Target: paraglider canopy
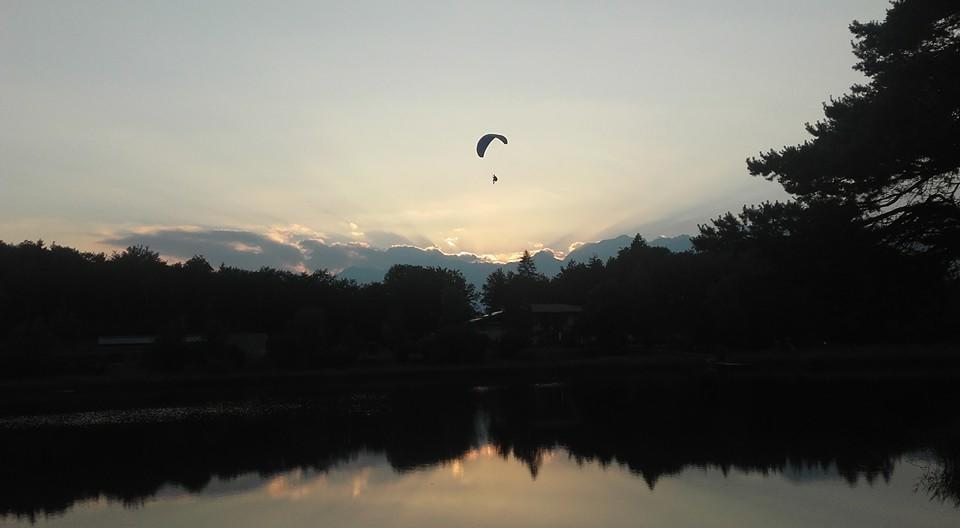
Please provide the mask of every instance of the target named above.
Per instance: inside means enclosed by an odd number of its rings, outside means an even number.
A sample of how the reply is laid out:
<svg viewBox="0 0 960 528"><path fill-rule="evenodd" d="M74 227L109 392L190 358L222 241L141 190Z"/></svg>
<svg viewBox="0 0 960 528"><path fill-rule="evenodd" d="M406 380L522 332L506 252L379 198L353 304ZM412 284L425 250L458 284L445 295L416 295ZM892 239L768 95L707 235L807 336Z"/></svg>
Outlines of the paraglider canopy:
<svg viewBox="0 0 960 528"><path fill-rule="evenodd" d="M508 142L506 137L502 135L496 134L486 134L480 138L477 144L476 149L478 156L482 158L486 150L489 145L494 139L498 139L505 144L509 143Z"/></svg>

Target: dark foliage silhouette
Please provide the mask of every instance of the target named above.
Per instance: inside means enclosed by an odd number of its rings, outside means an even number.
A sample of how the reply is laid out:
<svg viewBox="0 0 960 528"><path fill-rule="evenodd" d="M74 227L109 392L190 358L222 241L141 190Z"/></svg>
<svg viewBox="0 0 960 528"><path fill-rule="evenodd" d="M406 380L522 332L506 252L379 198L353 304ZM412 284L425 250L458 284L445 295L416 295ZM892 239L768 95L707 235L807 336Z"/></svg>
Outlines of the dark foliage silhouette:
<svg viewBox="0 0 960 528"><path fill-rule="evenodd" d="M818 342L883 342L936 341L949 339L949 320L956 312L955 294L958 283L949 276L945 262L925 255L909 255L883 243L879 234L858 222L856 208L848 204L823 201L808 203L767 203L745 208L739 216L728 214L701 228L701 234L692 240L699 253L727 268L715 286L720 295L707 304L722 307L724 299L757 328L752 337L761 341ZM723 328L737 330L736 321L729 321ZM714 312L713 320L724 317L723 311Z"/></svg>
<svg viewBox="0 0 960 528"><path fill-rule="evenodd" d="M548 284L548 279L538 271L533 258L528 251L524 251L518 263L517 272L510 271L504 272L502 268L489 275L482 289L482 299L488 312L507 309L515 311L545 298Z"/></svg>
<svg viewBox="0 0 960 528"><path fill-rule="evenodd" d="M952 326L958 313L958 285L943 261L925 254L908 254L881 242L879 234L850 218L856 214L851 206L834 202L793 203L747 206L739 216L728 214L703 227L694 241L697 253L676 253L650 246L640 236L609 261L569 262L553 280L539 274L529 255L516 272L494 272L479 297L458 271L402 265L392 268L383 283L363 285L337 279L322 271L307 274L268 269L248 271L222 266L215 270L199 256L170 266L146 248L133 248L110 257L27 241L16 246L0 243L0 306L0 357L6 376L104 372L104 358L83 353L94 348L97 335L156 335L157 345L144 359L147 367L166 371L252 368L225 341L230 332L260 332L268 335L269 365L295 369L349 365L365 350L384 349L403 359L414 353L436 362L482 360L485 345L465 322L474 315L474 303L481 298L488 312L505 309L505 347L528 347L534 322L529 306L536 303L562 303L584 307L574 331L580 343L601 343L609 353L628 343L704 347L723 345L775 346L832 343L914 343L954 341ZM186 336L201 336L201 343L187 344Z"/></svg>
<svg viewBox="0 0 960 528"><path fill-rule="evenodd" d="M931 252L949 261L960 258L960 76L960 7L954 0L901 0L893 2L883 22L851 23L854 53L859 60L855 67L870 79L866 84L853 85L849 93L824 104L824 119L806 128L814 138L800 145L767 152L747 160L750 173L780 182L786 190L803 201L836 200L854 207L858 219L879 233L888 241L910 250Z"/></svg>
<svg viewBox="0 0 960 528"><path fill-rule="evenodd" d="M307 274L264 268L254 272L220 265L216 270L198 255L183 263L166 264L157 253L136 245L110 257L37 241L11 245L0 242L0 322L0 361L7 376L56 374L62 372L99 373L104 366L86 352L93 350L98 335L156 335L157 347L148 357L149 366L167 370L236 363L222 337L229 332L262 332L270 335L271 358L277 366L298 368L348 362L359 341L385 343L400 347L446 325L464 322L472 316L475 293L458 272L412 266L396 266L383 284L363 285L337 279L322 270ZM188 348L184 340L187 335L203 336L203 344ZM402 328L402 336L391 335L391 328Z"/></svg>

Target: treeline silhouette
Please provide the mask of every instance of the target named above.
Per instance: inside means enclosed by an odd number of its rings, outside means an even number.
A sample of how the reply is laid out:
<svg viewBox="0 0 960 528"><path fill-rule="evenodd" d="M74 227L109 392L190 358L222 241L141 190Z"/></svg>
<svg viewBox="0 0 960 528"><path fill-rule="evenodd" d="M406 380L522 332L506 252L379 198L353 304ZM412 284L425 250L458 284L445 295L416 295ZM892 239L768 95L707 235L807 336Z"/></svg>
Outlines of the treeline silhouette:
<svg viewBox="0 0 960 528"><path fill-rule="evenodd" d="M7 376L66 372L97 373L106 368L93 352L99 335L151 335L160 337L142 359L144 368L175 371L189 367L220 371L257 368L300 369L350 365L363 355L406 361L412 354L431 362L479 361L488 353L509 356L534 344L575 346L596 353L613 353L625 346L667 345L711 351L720 346L788 347L826 343L928 343L954 340L960 291L941 260L905 253L875 241L872 235L832 209L815 211L795 204L766 204L717 221L694 239L697 253L676 253L646 245L641 237L606 262L569 263L551 280L538 273L529 255L524 256L516 273L493 272L478 295L457 271L404 265L392 267L382 283L362 284L340 280L323 271L308 274L265 268L254 272L223 266L215 270L199 255L183 263L167 264L154 252L139 246L108 256L42 243L0 244L0 360ZM561 340L546 332L529 307L537 303L563 303L582 307ZM241 331L267 334L268 357L257 365L244 364L244 356L226 343L228 335ZM480 299L488 312L499 310L505 333L498 342L489 342L478 325L468 325ZM201 342L187 344L190 334L203 338Z"/></svg>
<svg viewBox="0 0 960 528"><path fill-rule="evenodd" d="M929 343L955 340L952 325L958 315L958 286L942 261L923 255L909 255L875 241L871 233L858 227L827 206L806 208L795 203L770 203L746 209L740 217L727 216L704 228L693 241L698 252L676 253L650 246L640 236L607 263L595 258L585 263L569 262L552 280L536 273L531 262L514 273L493 273L481 290L486 310L526 315L522 307L545 302L580 305L585 309L570 340L581 342L595 340L605 344L667 344L711 348L721 345L783 347L829 343Z"/></svg>
<svg viewBox="0 0 960 528"><path fill-rule="evenodd" d="M506 389L483 392L376 393L343 395L297 407L253 406L233 412L218 410L212 417L192 418L186 411L180 419L153 423L148 412L142 423L128 418L97 425L75 426L1 423L0 454L5 462L0 489L0 514L27 518L65 513L75 502L103 497L132 507L143 503L166 486L176 485L193 494L206 490L215 478L226 482L255 473L255 488L272 476L299 468L310 475L333 471L364 453L381 455L396 473L416 471L461 459L470 451L489 444L499 457L518 459L536 479L546 455L557 450L582 464L623 467L654 489L660 480L690 468L709 468L717 471L784 475L789 478L842 479L849 483L879 484L890 479L897 461L908 453L923 453L929 467L917 489L931 498L960 504L956 423L945 419L957 390L907 385L885 388L881 393L868 383L849 386L822 386L797 398L795 386L769 385L758 399L754 388L718 391L690 384L678 387L596 386Z"/></svg>
<svg viewBox="0 0 960 528"><path fill-rule="evenodd" d="M271 364L282 367L301 368L346 363L366 347L385 345L401 352L431 331L464 321L473 315L475 292L458 271L400 265L393 267L381 283L362 285L337 279L323 270L308 274L265 268L253 272L221 265L216 270L199 255L182 263L167 264L157 253L143 247L132 247L109 256L37 241L12 245L0 243L0 356L7 367L5 374L53 373L60 369L96 369L95 365L69 364L71 353L82 355L95 346L98 335L151 335L160 337L149 360L151 367L176 370L193 361L230 369L239 358L224 342L230 332L260 332L268 334ZM184 338L190 334L204 338L202 343L190 349Z"/></svg>

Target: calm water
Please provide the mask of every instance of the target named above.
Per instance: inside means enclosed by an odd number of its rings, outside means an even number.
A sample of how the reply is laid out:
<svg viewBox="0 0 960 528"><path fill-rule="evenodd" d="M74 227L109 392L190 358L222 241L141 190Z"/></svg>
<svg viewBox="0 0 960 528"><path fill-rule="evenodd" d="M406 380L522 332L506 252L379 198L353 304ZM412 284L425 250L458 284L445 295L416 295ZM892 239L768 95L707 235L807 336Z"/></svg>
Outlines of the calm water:
<svg viewBox="0 0 960 528"><path fill-rule="evenodd" d="M770 403L749 395L707 398L680 393L659 396L632 389L543 387L444 394L356 394L312 402L208 406L8 419L0 421L4 465L0 504L2 526L39 525L80 527L159 526L439 526L763 526L957 526L960 522L955 427L930 420L936 409L859 403L838 406L833 400Z"/></svg>

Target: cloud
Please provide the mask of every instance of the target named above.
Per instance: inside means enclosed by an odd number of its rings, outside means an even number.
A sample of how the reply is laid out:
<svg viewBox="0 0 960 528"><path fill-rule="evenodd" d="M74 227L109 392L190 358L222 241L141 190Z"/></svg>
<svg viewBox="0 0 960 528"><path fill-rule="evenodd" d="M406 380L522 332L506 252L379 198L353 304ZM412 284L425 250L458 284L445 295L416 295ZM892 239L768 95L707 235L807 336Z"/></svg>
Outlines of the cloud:
<svg viewBox="0 0 960 528"><path fill-rule="evenodd" d="M387 248L393 246L402 245L424 247L430 246L430 241L422 237L418 237L412 238L395 233L383 231L374 231L365 231L365 239L372 247Z"/></svg>
<svg viewBox="0 0 960 528"><path fill-rule="evenodd" d="M366 245L336 243L328 244L318 240L305 240L300 243L308 257L305 265L311 269L324 268L360 282L379 281L390 267L397 264L406 264L433 267L441 267L461 271L469 282L481 285L487 275L502 265L479 255L465 252L448 254L435 247L419 247L412 245L396 245L386 248L379 248Z"/></svg>
<svg viewBox="0 0 960 528"><path fill-rule="evenodd" d="M299 247L304 251L304 264L309 269L326 269L335 273L339 272L346 268L367 261L372 253L377 251L366 244L351 242L347 243L341 242L328 243L318 239L307 239L299 242Z"/></svg>
<svg viewBox="0 0 960 528"><path fill-rule="evenodd" d="M121 248L134 245L144 245L166 257L184 261L195 255L202 255L214 266L224 263L228 265L248 269L256 269L266 266L283 269L296 269L304 263L304 252L297 244L285 243L267 235L246 231L218 229L208 230L186 227L176 227L125 232L101 241L111 246Z"/></svg>
<svg viewBox="0 0 960 528"><path fill-rule="evenodd" d="M245 230L207 229L187 226L179 227L144 228L120 233L106 238L102 243L119 248L135 245L147 246L169 259L185 260L195 255L202 255L215 266L221 263L245 269L258 269L265 266L281 269L308 270L325 269L335 273L354 267L385 271L395 264L412 264L428 266L445 266L460 270L465 265L488 260L470 253L447 254L434 247L418 247L408 238L398 234L380 231L367 233L365 242L342 236L330 236L298 226L270 229L264 234Z"/></svg>

